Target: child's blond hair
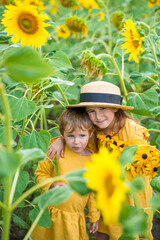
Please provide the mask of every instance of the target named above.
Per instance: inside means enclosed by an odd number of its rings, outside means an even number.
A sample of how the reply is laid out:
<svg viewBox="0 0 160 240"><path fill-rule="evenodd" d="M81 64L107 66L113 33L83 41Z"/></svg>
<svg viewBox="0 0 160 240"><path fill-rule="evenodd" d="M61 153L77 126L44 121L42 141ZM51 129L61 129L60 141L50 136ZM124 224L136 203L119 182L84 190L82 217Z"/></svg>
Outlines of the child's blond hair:
<svg viewBox="0 0 160 240"><path fill-rule="evenodd" d="M59 119L59 130L63 137L64 133L64 131L67 125L69 127L69 131L71 132L78 128L83 129L81 130L87 129L89 132L90 133L94 132L94 129L93 124L90 119L85 109L86 108L78 108L74 107L76 108L69 108L63 111Z"/></svg>

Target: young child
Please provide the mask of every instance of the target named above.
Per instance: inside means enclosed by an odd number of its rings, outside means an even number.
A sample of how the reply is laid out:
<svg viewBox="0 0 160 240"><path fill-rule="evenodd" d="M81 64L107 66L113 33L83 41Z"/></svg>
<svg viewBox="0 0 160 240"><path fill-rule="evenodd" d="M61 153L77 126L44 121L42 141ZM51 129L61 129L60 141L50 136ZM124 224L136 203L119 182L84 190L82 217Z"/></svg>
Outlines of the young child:
<svg viewBox="0 0 160 240"><path fill-rule="evenodd" d="M94 194L92 193L81 197L78 193L73 193L65 202L57 206L53 206L49 207L49 211L51 216L52 224L51 228L45 228L37 226L33 232L32 236L32 240L88 240L89 238L86 229L85 215L84 210L86 205L87 205L89 212L88 216L90 221L90 228L89 232L93 234L97 231L98 227L98 222L100 214L94 207ZM84 167L85 162L90 161L91 153L87 148L88 141L92 134L94 130L93 125L88 116L84 108L71 108L63 111L59 121L59 130L63 137L65 143L64 158L59 158L58 165L59 175L65 174L73 170L76 170ZM35 173L37 183L42 182L48 178L54 177L54 170L52 162L48 161L48 159L43 160L45 161L39 162L38 167ZM61 182L54 182L50 185L45 186L42 190L46 191L51 188L56 187L61 187L67 183Z"/></svg>
<svg viewBox="0 0 160 240"><path fill-rule="evenodd" d="M119 138L117 139L133 144L135 140L139 144L146 144L149 136L147 129L141 126L124 111L134 109L130 106L126 106L122 105L122 98L120 95L120 89L115 85L107 82L101 81L95 81L97 82L92 82L85 85L81 88L80 103L75 105L70 105L66 108L79 107L85 107L88 114L97 131L97 134L102 133L100 134L106 135L112 132ZM99 227L96 240L118 240L122 233L120 225L115 225L105 226L101 218L99 222ZM145 180L146 182L145 191L141 192L139 195L141 207L145 209L149 208L149 200L152 194L152 190L149 183L149 179L146 176ZM59 158L59 154L63 158L64 145L60 136L53 144L51 144L48 150L48 155L52 156L55 152ZM97 144L98 139L95 141L94 139L90 139L88 147L94 152L98 151L99 144ZM152 240L151 228L152 226L150 217L148 233L148 239ZM129 199L129 204L134 205L133 199Z"/></svg>

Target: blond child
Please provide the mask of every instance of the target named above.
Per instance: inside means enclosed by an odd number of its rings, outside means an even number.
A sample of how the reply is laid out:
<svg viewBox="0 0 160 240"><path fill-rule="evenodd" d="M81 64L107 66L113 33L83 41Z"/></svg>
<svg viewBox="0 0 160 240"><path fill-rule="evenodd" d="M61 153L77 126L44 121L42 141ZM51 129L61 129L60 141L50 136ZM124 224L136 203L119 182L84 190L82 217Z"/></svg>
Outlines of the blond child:
<svg viewBox="0 0 160 240"><path fill-rule="evenodd" d="M89 238L86 229L85 213L84 212L85 206L87 205L89 212L88 216L90 221L90 227L89 231L92 235L97 231L98 227L98 222L100 214L94 206L94 194L92 193L81 197L78 193L73 193L68 200L61 204L57 206L53 206L49 207L49 211L51 216L52 224L51 228L45 228L37 226L32 235L32 240L88 240ZM58 164L59 174L60 175L66 174L73 170L83 168L85 163L90 160L92 152L87 149L88 141L93 133L93 125L88 116L84 108L74 108L65 110L60 117L59 124L59 129L63 137L64 145L64 158L59 158ZM54 170L52 162L47 159L39 163L36 172L36 180L38 183L43 181L49 178L54 177ZM51 188L60 187L67 183L61 182L54 182L50 185L45 186L42 190L46 191Z"/></svg>
<svg viewBox="0 0 160 240"><path fill-rule="evenodd" d="M149 136L147 129L138 124L135 120L130 117L125 111L133 109L133 107L129 106L122 105L122 98L120 94L120 89L115 85L107 82L101 81L95 81L97 82L92 82L85 85L81 88L80 103L75 105L68 105L67 108L77 107L81 108L85 107L86 111L95 127L98 135L99 134L107 135L114 131L114 135L118 137L118 139L126 142L132 144L135 142L139 144L146 144ZM122 233L122 229L119 225L115 225L105 226L101 218L98 231L96 240L118 240ZM145 209L149 209L149 200L152 194L152 190L148 180L146 177L145 181L146 183L145 190L139 194L139 200L141 207ZM55 152L59 158L59 154L63 157L64 146L63 145L63 141L60 136L53 144L51 144L48 150L48 155L52 156ZM98 151L99 144L97 144L97 140L93 139L90 139L89 144L90 149L95 152ZM150 216L150 220L148 230L148 239L151 240L153 239L151 232L152 225ZM133 198L128 199L128 204L135 206ZM139 237L141 240L141 236L139 236ZM149 214L151 216L150 211Z"/></svg>

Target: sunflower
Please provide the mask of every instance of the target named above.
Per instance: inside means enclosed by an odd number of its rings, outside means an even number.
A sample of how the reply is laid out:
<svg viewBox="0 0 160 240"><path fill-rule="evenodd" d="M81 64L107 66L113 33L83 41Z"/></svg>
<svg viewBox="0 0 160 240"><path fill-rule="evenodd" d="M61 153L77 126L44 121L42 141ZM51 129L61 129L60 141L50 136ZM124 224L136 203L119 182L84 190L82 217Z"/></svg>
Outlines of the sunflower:
<svg viewBox="0 0 160 240"><path fill-rule="evenodd" d="M80 5L84 8L89 9L89 13L92 9L98 9L102 7L99 2L98 0L77 0ZM102 21L100 20L104 20L104 15L103 11L98 14L96 15L100 15L100 16L99 20Z"/></svg>
<svg viewBox="0 0 160 240"><path fill-rule="evenodd" d="M93 162L87 162L85 166L86 166L87 170L84 175L84 177L88 180L87 185L89 188L96 192L96 205L99 210L101 210L103 218L105 224L110 224L119 222L118 221L119 215L121 210L122 204L126 198L126 194L128 190L121 178L121 170L120 165L117 161L117 157L114 153L110 153L105 147L101 147L99 153L97 154L93 154L91 158Z"/></svg>
<svg viewBox="0 0 160 240"><path fill-rule="evenodd" d="M59 1L63 7L72 8L73 6L73 9L76 5L77 7L77 4L75 0L59 0Z"/></svg>
<svg viewBox="0 0 160 240"><path fill-rule="evenodd" d="M124 28L126 29L123 29L122 35L126 37L123 41L125 41L125 43L123 43L121 49L126 49L125 54L130 53L128 60L130 60L129 61L133 59L136 63L139 63L137 55L138 56L141 52L145 51L142 48L142 43L144 39L144 37L140 37L140 36L135 26L131 20L127 20L129 21L125 21Z"/></svg>
<svg viewBox="0 0 160 240"><path fill-rule="evenodd" d="M50 12L55 15L57 12L57 8L55 0L50 0L49 4L51 5Z"/></svg>
<svg viewBox="0 0 160 240"><path fill-rule="evenodd" d="M24 2L22 3L32 5L36 7L40 10L43 11L45 9L44 4L42 1L38 0L24 0Z"/></svg>
<svg viewBox="0 0 160 240"><path fill-rule="evenodd" d="M147 7L153 8L151 7L158 6L160 3L160 1L158 0L149 0L147 5L149 6Z"/></svg>
<svg viewBox="0 0 160 240"><path fill-rule="evenodd" d="M60 38L64 38L65 39L69 37L70 35L70 31L64 26L60 25L56 27L57 34Z"/></svg>
<svg viewBox="0 0 160 240"><path fill-rule="evenodd" d="M136 153L134 157L134 162L135 162L137 166L143 167L144 166L149 162L152 160L152 155L150 151L151 151L151 148L148 146L139 146Z"/></svg>
<svg viewBox="0 0 160 240"><path fill-rule="evenodd" d="M76 33L80 34L81 32L84 35L86 35L88 30L87 27L86 23L85 23L84 19L80 18L76 16L72 16L68 18L67 18L65 22L65 24L75 36Z"/></svg>
<svg viewBox="0 0 160 240"><path fill-rule="evenodd" d="M50 25L46 23L43 21L49 18L45 15L40 15L35 8L35 6L28 5L23 3L19 1L15 1L15 7L14 5L10 5L6 6L7 10L5 10L3 15L2 24L6 27L5 30L6 31L8 36L13 34L11 41L14 43L21 41L21 46L27 45L30 46L34 47L39 48L47 42L47 36L49 39L49 33L44 29Z"/></svg>
<svg viewBox="0 0 160 240"><path fill-rule="evenodd" d="M117 27L117 30L121 30L123 25L124 13L120 11L117 11L113 13L111 17L112 23L113 24L116 29Z"/></svg>

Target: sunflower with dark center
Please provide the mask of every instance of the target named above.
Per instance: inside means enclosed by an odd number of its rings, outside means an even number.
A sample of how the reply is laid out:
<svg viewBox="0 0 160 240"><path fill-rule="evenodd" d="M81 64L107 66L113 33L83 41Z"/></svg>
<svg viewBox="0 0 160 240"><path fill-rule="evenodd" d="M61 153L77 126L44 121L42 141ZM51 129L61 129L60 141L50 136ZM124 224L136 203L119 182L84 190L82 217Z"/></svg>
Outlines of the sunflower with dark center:
<svg viewBox="0 0 160 240"><path fill-rule="evenodd" d="M13 35L11 39L12 42L15 43L21 42L21 46L25 46L25 45L34 47L39 48L47 42L47 38L51 37L50 36L48 32L46 31L45 27L49 27L49 24L43 21L48 19L48 15L40 15L37 11L35 6L29 4L25 4L19 1L15 1L15 5L11 5L11 4L6 6L7 9L4 12L3 17L4 17L1 22L5 27L5 31L6 31L8 36Z"/></svg>

